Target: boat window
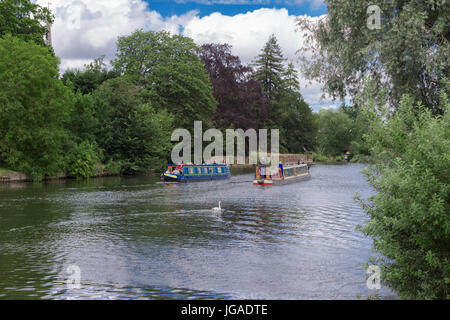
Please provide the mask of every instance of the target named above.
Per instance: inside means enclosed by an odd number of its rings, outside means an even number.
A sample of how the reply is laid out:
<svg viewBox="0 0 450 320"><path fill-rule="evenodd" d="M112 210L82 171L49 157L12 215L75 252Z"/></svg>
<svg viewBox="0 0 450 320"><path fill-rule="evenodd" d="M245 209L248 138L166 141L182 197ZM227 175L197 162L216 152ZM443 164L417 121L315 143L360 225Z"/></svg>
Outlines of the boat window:
<svg viewBox="0 0 450 320"><path fill-rule="evenodd" d="M189 174L194 174L194 168L190 167L188 168Z"/></svg>

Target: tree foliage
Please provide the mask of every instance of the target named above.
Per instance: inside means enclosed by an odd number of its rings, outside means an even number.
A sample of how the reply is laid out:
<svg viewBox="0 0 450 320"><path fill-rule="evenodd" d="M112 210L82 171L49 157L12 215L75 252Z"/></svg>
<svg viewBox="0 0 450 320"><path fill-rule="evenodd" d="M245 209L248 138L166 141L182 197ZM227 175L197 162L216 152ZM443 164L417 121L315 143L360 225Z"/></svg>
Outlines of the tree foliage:
<svg viewBox="0 0 450 320"><path fill-rule="evenodd" d="M262 91L260 84L253 77L252 68L241 65L240 58L231 54L231 46L226 44L206 44L201 47L200 54L200 58L204 63L212 84L214 97L218 103L217 109L213 117L217 125L222 128L228 128L230 125L234 127L246 130L251 128L256 129L262 128L269 114L270 106L268 98Z"/></svg>
<svg viewBox="0 0 450 320"><path fill-rule="evenodd" d="M443 116L434 117L429 109L420 104L414 106L414 99L409 96L403 97L394 115L386 108L375 108L369 104L364 108L370 123L370 130L365 136L366 143L370 146L372 154L378 159L376 166L366 172L371 183L378 193L370 198L364 205L371 219L362 230L374 239L374 247L385 256L381 258L384 281L403 298L412 299L448 299L450 295L450 115L450 106L447 94L441 94L441 108L445 111Z"/></svg>
<svg viewBox="0 0 450 320"><path fill-rule="evenodd" d="M348 151L353 137L351 131L352 125L350 117L341 109L337 111L322 109L318 114L318 124L319 128L317 144L321 152L330 155L337 155L341 154L347 150Z"/></svg>
<svg viewBox="0 0 450 320"><path fill-rule="evenodd" d="M300 92L300 87L297 70L292 62L285 67L283 53L275 36L271 35L261 52L256 59L254 64L255 68L255 77L260 83L264 91L268 95L270 102L270 116L265 123L266 128L276 129L280 129L280 147L282 152L295 153L301 153L314 148L317 129L311 109L304 100Z"/></svg>
<svg viewBox="0 0 450 320"><path fill-rule="evenodd" d="M45 48L12 36L4 36L0 41L0 159L10 167L23 172L37 179L41 178L45 175L53 174L60 170L63 153L63 145L66 134L64 126L72 106L71 92L60 82L58 70L59 59L55 57Z"/></svg>
<svg viewBox="0 0 450 320"><path fill-rule="evenodd" d="M89 178L95 174L97 164L100 160L96 144L86 140L75 146L67 156L67 174L72 177L79 178Z"/></svg>
<svg viewBox="0 0 450 320"><path fill-rule="evenodd" d="M29 0L2 0L0 3L0 37L9 34L27 41L32 41L39 45L45 46L44 36L47 36L48 29L47 31L46 23L53 23L53 18L49 10L38 5Z"/></svg>
<svg viewBox="0 0 450 320"><path fill-rule="evenodd" d="M96 135L97 143L104 150L105 160L113 160L122 162L122 172L129 173L147 171L151 168L160 168L165 164L171 148L170 138L173 127L173 117L164 109L158 110L143 100L142 88L126 77L120 77L106 81L94 94L96 118L100 120Z"/></svg>
<svg viewBox="0 0 450 320"><path fill-rule="evenodd" d="M62 76L62 80L65 85L72 87L74 92L78 92L84 95L91 93L99 87L105 81L119 76L118 73L112 70L108 70L104 61L104 56L96 59L91 63L85 66L84 70L76 69L71 70L67 70Z"/></svg>
<svg viewBox="0 0 450 320"><path fill-rule="evenodd" d="M137 31L130 36L119 38L117 58L112 62L118 73L136 77L146 90L146 100L159 109L165 108L170 113L174 115L175 126L185 128L191 128L195 120L208 122L215 111L217 103L212 95L212 86L203 64L198 57L199 48L192 39L179 35L171 35L166 32L149 32Z"/></svg>
<svg viewBox="0 0 450 320"><path fill-rule="evenodd" d="M367 25L369 16L367 12L369 3L365 1L339 0L325 0L329 14L320 20L315 19L299 18L298 23L299 29L305 37L302 60L304 74L309 78L321 82L325 90L334 97L344 100L348 96L355 97L361 90L368 75L377 85L378 89L387 88L390 105L396 106L403 94L409 94L416 102L420 101L436 114L441 113L439 95L441 88L441 79L449 76L450 29L448 23L450 7L446 1L436 0L412 0L398 1L382 0L375 3L381 10L381 28L370 30Z"/></svg>
<svg viewBox="0 0 450 320"><path fill-rule="evenodd" d="M282 86L282 78L285 71L284 62L285 60L281 49L275 36L271 35L265 45L260 54L256 58L254 63L255 71L255 77L261 84L264 91L268 96L270 100L274 100L276 92L280 90Z"/></svg>

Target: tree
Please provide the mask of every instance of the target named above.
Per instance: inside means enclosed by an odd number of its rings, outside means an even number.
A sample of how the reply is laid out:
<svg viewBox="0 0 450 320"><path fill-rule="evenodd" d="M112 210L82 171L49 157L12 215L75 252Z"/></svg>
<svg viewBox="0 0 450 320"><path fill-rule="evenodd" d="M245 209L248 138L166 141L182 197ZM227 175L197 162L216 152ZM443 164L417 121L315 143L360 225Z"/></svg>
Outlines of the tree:
<svg viewBox="0 0 450 320"><path fill-rule="evenodd" d="M392 106L397 106L403 94L408 94L414 98L416 102L420 101L437 115L444 111L439 108L439 93L442 87L441 80L449 77L450 28L448 28L448 19L450 8L445 1L433 0L377 1L376 5L381 9L381 28L371 28L368 11L369 4L365 1L339 0L326 0L328 15L319 21L303 18L298 19L299 30L306 36L303 48L303 70L306 77L321 82L325 90L335 98L344 100L346 96L354 97L361 92L367 76L376 82L378 89L385 88L389 90L388 94L389 102Z"/></svg>
<svg viewBox="0 0 450 320"><path fill-rule="evenodd" d="M176 127L191 128L195 120L208 122L214 113L217 105L212 93L212 87L204 66L198 56L199 49L191 39L180 35L171 35L166 32L149 32L137 31L129 37L119 37L117 59L113 60L113 65L119 73L136 77L146 90L146 101L160 109L164 108L174 116Z"/></svg>
<svg viewBox="0 0 450 320"><path fill-rule="evenodd" d="M9 34L20 38L27 41L34 41L36 44L44 46L45 45L44 36L47 36L48 31L46 25L53 23L53 18L49 10L38 5L28 0L2 0L0 3L0 37Z"/></svg>
<svg viewBox="0 0 450 320"><path fill-rule="evenodd" d="M66 125L66 128L70 134L70 137L73 142L78 143L84 141L95 142L96 138L95 134L100 121L95 113L95 102L92 94L86 94L84 95L79 92L73 94L73 107Z"/></svg>
<svg viewBox="0 0 450 320"><path fill-rule="evenodd" d="M316 143L317 127L312 111L299 92L291 91L286 91L277 101L278 104L285 107L279 109L277 114L276 121L272 126L280 129L280 144L282 151L290 153L303 153L314 148Z"/></svg>
<svg viewBox="0 0 450 320"><path fill-rule="evenodd" d="M85 70L74 69L76 70L68 70L63 74L62 79L65 85L72 87L74 92L79 92L82 94L86 94L91 93L99 87L105 81L119 76L119 74L112 70L108 70L104 61L104 56L96 59L91 63L85 66Z"/></svg>
<svg viewBox="0 0 450 320"><path fill-rule="evenodd" d="M292 61L288 64L288 66L284 73L283 78L284 79L283 83L282 83L285 90L288 90L292 92L299 92L300 90L300 85L298 79L298 71L296 70L294 65Z"/></svg>
<svg viewBox="0 0 450 320"><path fill-rule="evenodd" d="M449 86L447 92L441 94L441 109L445 110L443 116L437 117L433 116L430 110L419 104L413 107L414 99L404 95L394 115L388 108L375 108L369 104L363 108L369 120L369 131L365 136L365 142L369 145L373 157L377 159L376 166L366 171L369 181L378 193L362 202L370 218L362 230L374 239L374 248L383 255L379 260L381 265L384 282L397 292L400 297L408 299L448 299L450 295L450 162L450 104L448 98Z"/></svg>
<svg viewBox="0 0 450 320"><path fill-rule="evenodd" d="M262 51L262 53L257 57L255 65L256 69L255 74L255 78L257 78L270 100L271 111L270 116L265 123L266 127L274 129L280 129L280 146L282 152L293 152L300 153L313 148L315 143L315 137L317 129L311 109L305 102L300 92L300 87L297 70L292 62L285 69L283 54L281 49L274 35L271 36Z"/></svg>
<svg viewBox="0 0 450 320"><path fill-rule="evenodd" d="M319 129L318 136L318 145L322 150L323 153L330 155L338 155L349 148L352 139L352 135L351 131L352 123L348 115L341 109L337 111L322 109L318 115L318 125Z"/></svg>
<svg viewBox="0 0 450 320"><path fill-rule="evenodd" d="M59 59L55 57L45 48L24 40L7 35L0 39L0 161L15 170L21 171L36 179L40 179L44 176L55 173L62 169L63 145L66 134L64 127L69 113L72 107L72 100L71 93L59 79L58 67Z"/></svg>
<svg viewBox="0 0 450 320"><path fill-rule="evenodd" d="M201 47L200 53L200 57L204 64L210 78L213 88L213 94L218 104L216 111L213 118L218 126L225 129L231 126L246 130L251 128L256 129L262 128L269 114L270 110L269 100L263 92L260 85L253 77L252 69L241 64L239 57L231 55L231 46L227 44L206 44Z"/></svg>
<svg viewBox="0 0 450 320"><path fill-rule="evenodd" d="M106 81L94 94L96 119L99 119L99 125L95 135L99 146L103 149L106 162L112 160L122 162L122 173L146 172L153 168L161 169L164 165L171 149L171 134L173 127L173 117L164 109L158 110L144 101L142 88L126 77L120 77Z"/></svg>
<svg viewBox="0 0 450 320"><path fill-rule="evenodd" d="M282 84L282 77L285 71L283 54L275 36L271 34L261 53L257 57L254 63L255 69L255 78L260 82L264 92L266 93L271 101L275 98L276 91L279 90Z"/></svg>

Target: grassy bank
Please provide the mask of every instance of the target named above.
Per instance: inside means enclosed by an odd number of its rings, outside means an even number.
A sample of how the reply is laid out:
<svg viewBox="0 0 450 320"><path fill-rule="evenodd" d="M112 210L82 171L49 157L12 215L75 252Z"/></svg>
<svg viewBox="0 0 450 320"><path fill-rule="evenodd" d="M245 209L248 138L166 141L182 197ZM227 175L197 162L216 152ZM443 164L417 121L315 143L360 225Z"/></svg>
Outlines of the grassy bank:
<svg viewBox="0 0 450 320"><path fill-rule="evenodd" d="M339 155L335 156L318 153L313 152L314 159L314 163L321 164L340 164L345 163L345 156L343 155ZM360 154L357 154L352 156L350 163L373 163L373 159L369 156Z"/></svg>
<svg viewBox="0 0 450 320"><path fill-rule="evenodd" d="M24 181L22 182L31 181L30 177L23 173L4 168L5 167L0 167L0 182L17 182ZM120 172L114 169L102 164L97 164L94 172L91 178L103 177L114 176L119 176ZM64 173L62 173L57 175L43 178L45 179L42 180L70 179L76 179Z"/></svg>

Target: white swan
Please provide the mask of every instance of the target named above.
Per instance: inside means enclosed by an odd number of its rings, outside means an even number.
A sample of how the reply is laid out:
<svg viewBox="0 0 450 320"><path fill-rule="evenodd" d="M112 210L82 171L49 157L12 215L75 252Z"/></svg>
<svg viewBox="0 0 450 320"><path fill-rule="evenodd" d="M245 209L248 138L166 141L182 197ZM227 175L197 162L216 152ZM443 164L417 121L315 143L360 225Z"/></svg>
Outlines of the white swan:
<svg viewBox="0 0 450 320"><path fill-rule="evenodd" d="M222 211L221 205L221 201L219 201L219 207L217 207L213 208L213 211L217 212L218 211Z"/></svg>

